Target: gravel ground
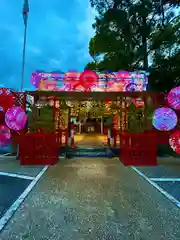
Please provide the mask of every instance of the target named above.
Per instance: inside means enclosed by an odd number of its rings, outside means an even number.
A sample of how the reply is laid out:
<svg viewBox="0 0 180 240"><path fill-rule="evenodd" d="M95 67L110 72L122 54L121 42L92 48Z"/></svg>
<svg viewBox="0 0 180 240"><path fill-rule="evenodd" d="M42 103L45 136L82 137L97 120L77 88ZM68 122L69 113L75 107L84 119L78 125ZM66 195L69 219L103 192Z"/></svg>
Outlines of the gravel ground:
<svg viewBox="0 0 180 240"><path fill-rule="evenodd" d="M43 177L30 194L18 210L0 235L1 240L71 240L162 240L180 240L180 213L179 209L150 185L130 168L124 167L118 160L86 159L81 158L69 161L62 161L47 170Z"/></svg>

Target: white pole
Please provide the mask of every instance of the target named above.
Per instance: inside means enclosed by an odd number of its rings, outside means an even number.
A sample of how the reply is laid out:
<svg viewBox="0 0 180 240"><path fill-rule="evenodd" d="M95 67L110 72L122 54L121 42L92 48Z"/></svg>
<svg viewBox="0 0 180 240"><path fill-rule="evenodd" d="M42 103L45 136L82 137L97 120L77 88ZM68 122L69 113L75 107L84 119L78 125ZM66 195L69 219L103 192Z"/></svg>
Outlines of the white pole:
<svg viewBox="0 0 180 240"><path fill-rule="evenodd" d="M27 31L27 25L26 23L24 30L24 38L23 49L22 64L22 71L21 82L21 86L20 91L22 92L23 91L24 83L24 74L25 64L25 60L26 46Z"/></svg>
<svg viewBox="0 0 180 240"><path fill-rule="evenodd" d="M22 64L22 70L21 85L20 91L22 92L23 91L24 83L24 76L25 60L26 44L27 27L28 17L29 9L29 5L28 0L24 0L23 10L22 10L24 25L24 38L23 49Z"/></svg>

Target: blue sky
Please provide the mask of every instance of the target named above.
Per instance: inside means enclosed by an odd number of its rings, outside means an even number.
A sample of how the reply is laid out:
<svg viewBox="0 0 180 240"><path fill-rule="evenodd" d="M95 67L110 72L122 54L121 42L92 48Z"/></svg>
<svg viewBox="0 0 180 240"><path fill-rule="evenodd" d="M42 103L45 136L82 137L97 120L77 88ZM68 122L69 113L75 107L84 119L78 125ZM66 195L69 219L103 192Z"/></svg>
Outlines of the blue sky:
<svg viewBox="0 0 180 240"><path fill-rule="evenodd" d="M70 0L66 1L56 0L29 0L30 11L28 21L26 57L25 76L25 81L24 85L25 89L33 89L30 82L30 76L32 72L38 69L43 69L46 71L53 71L58 69L64 71L71 69L82 71L84 67L91 59L88 53L88 43L93 34L92 24L94 21L95 14L89 4L89 0ZM0 84L1 86L20 89L22 62L22 52L24 28L22 13L23 0L1 0L0 15L0 37L1 41L0 48L0 77L1 75Z"/></svg>

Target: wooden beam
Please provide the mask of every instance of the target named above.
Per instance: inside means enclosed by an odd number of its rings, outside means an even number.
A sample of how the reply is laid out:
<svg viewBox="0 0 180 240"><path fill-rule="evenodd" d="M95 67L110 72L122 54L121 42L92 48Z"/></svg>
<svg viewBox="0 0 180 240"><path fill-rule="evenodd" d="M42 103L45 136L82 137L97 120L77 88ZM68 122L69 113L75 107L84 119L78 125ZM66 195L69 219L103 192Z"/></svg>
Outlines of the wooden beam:
<svg viewBox="0 0 180 240"><path fill-rule="evenodd" d="M115 100L119 97L127 97L142 98L148 95L153 96L157 95L159 93L151 92L70 92L48 91L26 91L25 93L32 96L50 97L54 97L59 99L62 100L85 100Z"/></svg>

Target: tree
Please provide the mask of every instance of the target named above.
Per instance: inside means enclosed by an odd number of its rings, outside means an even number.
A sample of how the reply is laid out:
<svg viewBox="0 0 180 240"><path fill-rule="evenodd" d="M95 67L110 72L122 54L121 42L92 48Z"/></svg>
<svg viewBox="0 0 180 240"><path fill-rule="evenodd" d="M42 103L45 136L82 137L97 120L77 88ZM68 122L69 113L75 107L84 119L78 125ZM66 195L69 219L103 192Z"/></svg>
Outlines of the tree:
<svg viewBox="0 0 180 240"><path fill-rule="evenodd" d="M162 85L165 91L166 90L178 84L179 68L177 60L179 59L179 38L180 40L179 27L180 19L174 15L174 9L173 7L177 5L174 0L170 5L168 1L150 0L137 0L139 1L130 0L126 1L122 0L90 0L91 4L97 11L97 15L93 26L96 31L95 36L90 40L89 47L89 52L93 60L93 61L87 64L86 69L89 68L93 70L103 71L106 70L117 71L121 69L127 70L142 69L150 71L150 87L153 89L162 90ZM166 70L166 75L162 73Z"/></svg>

